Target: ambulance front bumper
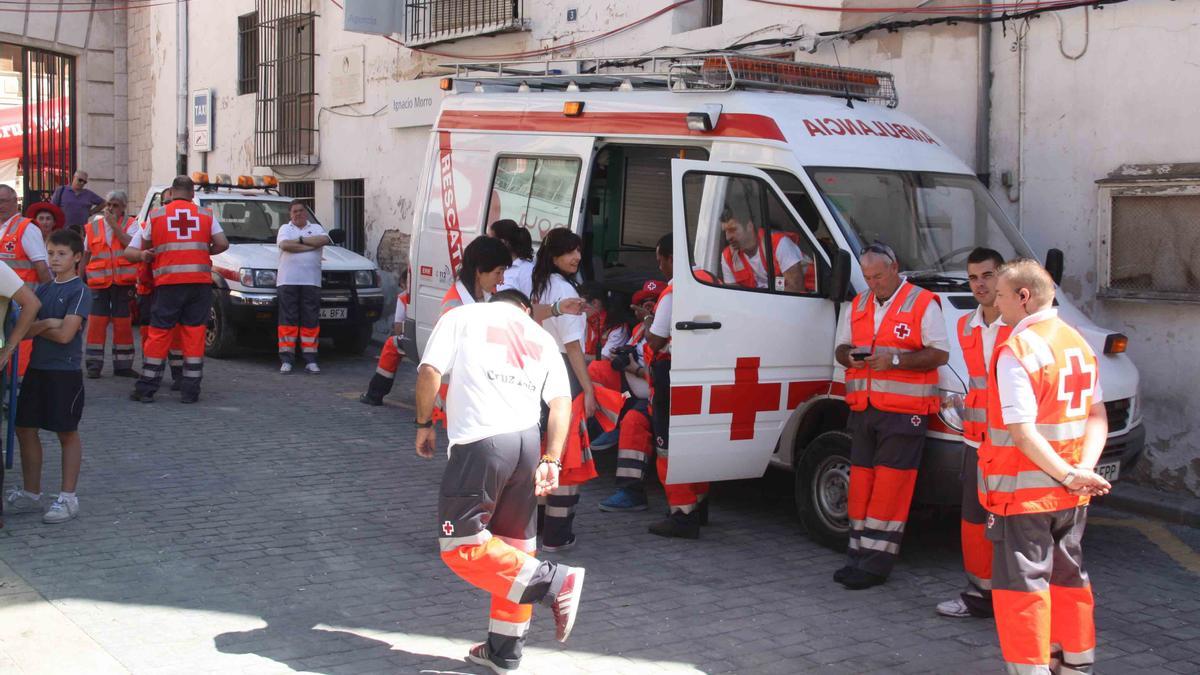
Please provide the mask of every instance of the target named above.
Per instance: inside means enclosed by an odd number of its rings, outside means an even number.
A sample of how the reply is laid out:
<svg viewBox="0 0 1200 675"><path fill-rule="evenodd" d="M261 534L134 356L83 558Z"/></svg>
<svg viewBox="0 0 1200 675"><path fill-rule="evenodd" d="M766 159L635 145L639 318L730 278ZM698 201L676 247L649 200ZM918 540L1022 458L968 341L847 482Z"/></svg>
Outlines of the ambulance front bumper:
<svg viewBox="0 0 1200 675"><path fill-rule="evenodd" d="M925 505L942 506L959 506L962 500L962 473L965 445L960 441L929 438L926 442L914 495L914 501ZM1102 475L1115 476L1119 480L1127 476L1140 459L1145 446L1145 424L1140 423L1120 435L1110 436L1097 466ZM1120 471L1113 471L1112 464L1117 464Z"/></svg>

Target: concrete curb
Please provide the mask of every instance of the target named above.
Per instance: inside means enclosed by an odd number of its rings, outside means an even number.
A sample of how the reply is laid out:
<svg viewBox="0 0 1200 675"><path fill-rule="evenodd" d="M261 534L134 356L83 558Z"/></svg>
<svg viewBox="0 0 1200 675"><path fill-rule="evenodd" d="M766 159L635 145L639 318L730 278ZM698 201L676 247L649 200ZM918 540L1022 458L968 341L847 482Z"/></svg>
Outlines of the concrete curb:
<svg viewBox="0 0 1200 675"><path fill-rule="evenodd" d="M1167 493L1131 483L1122 482L1115 485L1109 495L1094 501L1099 505L1160 519L1167 522L1194 527L1200 527L1200 499L1175 493Z"/></svg>

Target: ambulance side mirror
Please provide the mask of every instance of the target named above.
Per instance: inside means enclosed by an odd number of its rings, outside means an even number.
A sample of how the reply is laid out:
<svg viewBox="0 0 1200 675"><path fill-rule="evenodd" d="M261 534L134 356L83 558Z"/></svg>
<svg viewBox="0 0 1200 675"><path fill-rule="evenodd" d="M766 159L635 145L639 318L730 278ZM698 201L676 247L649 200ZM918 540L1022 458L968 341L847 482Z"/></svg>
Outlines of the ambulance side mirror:
<svg viewBox="0 0 1200 675"><path fill-rule="evenodd" d="M328 232L328 235L331 241L336 245L343 245L346 240L346 232L342 229L333 229Z"/></svg>
<svg viewBox="0 0 1200 675"><path fill-rule="evenodd" d="M852 260L848 251L839 249L833 254L829 297L839 304L846 300L850 285L850 276Z"/></svg>
<svg viewBox="0 0 1200 675"><path fill-rule="evenodd" d="M1056 285L1061 284L1064 270L1064 254L1062 250L1056 248L1052 248L1048 250L1045 263L1045 268L1050 275Z"/></svg>

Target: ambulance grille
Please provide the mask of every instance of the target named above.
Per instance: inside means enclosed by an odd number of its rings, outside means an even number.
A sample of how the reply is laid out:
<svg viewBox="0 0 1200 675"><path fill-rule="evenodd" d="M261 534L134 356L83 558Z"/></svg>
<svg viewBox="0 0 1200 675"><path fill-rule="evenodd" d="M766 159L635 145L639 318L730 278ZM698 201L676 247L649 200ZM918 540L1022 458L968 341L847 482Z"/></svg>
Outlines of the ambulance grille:
<svg viewBox="0 0 1200 675"><path fill-rule="evenodd" d="M1113 401L1105 401L1104 405L1107 413L1109 430L1110 433L1125 430L1129 423L1129 417L1131 406L1131 399L1120 399Z"/></svg>

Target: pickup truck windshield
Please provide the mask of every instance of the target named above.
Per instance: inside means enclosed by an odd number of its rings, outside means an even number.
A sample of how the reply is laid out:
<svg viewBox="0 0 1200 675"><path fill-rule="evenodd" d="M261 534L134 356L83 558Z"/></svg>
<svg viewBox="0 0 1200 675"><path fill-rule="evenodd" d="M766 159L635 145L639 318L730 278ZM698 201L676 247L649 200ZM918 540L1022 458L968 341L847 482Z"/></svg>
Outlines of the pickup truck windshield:
<svg viewBox="0 0 1200 675"><path fill-rule="evenodd" d="M837 168L810 168L809 173L831 212L853 245L860 249L877 241L889 244L897 254L901 269L916 276L923 274L933 277L942 275L966 279L966 257L976 245L996 249L1006 260L1016 257L1031 257L1032 253L975 176L939 173Z"/></svg>
<svg viewBox="0 0 1200 675"><path fill-rule="evenodd" d="M230 198L228 199L204 199L201 204L212 209L229 241L236 243L274 243L279 227L289 221L289 201L250 200ZM310 210L309 221L313 223L319 223Z"/></svg>

